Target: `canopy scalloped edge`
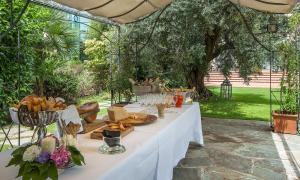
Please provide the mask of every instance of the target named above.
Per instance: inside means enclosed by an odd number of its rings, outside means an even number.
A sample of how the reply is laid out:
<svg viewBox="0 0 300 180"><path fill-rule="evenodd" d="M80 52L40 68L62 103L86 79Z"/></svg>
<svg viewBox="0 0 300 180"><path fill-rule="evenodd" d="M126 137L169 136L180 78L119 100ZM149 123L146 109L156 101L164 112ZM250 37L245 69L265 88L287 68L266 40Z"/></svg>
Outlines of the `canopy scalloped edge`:
<svg viewBox="0 0 300 180"><path fill-rule="evenodd" d="M108 19L111 21L116 22L120 24L124 24L135 21L152 13L166 6L172 2L172 0L53 0L62 5L79 10L79 11L86 12L94 16L103 17ZM49 0L47 1L53 1Z"/></svg>
<svg viewBox="0 0 300 180"><path fill-rule="evenodd" d="M229 0L232 2L241 6L247 7L261 11L271 13L279 13L283 14L290 13L291 11L295 6L298 1L296 0Z"/></svg>

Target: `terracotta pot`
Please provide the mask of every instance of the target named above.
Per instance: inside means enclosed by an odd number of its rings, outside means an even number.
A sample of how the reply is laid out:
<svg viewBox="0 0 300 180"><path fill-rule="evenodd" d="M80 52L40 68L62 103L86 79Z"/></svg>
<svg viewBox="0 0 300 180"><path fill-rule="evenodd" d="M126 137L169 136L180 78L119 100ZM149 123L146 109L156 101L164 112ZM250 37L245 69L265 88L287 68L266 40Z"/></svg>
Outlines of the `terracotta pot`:
<svg viewBox="0 0 300 180"><path fill-rule="evenodd" d="M298 125L297 120L298 116L293 114L286 114L274 112L272 114L274 125L274 132L280 133L293 134L297 134L297 127Z"/></svg>

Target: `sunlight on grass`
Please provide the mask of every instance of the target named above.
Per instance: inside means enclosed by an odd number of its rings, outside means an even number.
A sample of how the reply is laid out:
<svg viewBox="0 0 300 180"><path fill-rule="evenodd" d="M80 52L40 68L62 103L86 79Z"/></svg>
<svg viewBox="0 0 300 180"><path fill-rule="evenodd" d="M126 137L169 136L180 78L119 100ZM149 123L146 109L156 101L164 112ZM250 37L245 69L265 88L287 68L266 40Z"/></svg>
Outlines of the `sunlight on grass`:
<svg viewBox="0 0 300 180"><path fill-rule="evenodd" d="M106 101L110 101L110 94L108 92L104 92L99 95L89 96L83 97L79 99L79 103L82 104L89 102L91 102L95 101L99 103Z"/></svg>
<svg viewBox="0 0 300 180"><path fill-rule="evenodd" d="M2 151L0 151L0 152L4 152L12 148L10 147L12 146L5 144L3 147ZM1 149L2 142L0 142L1 145L0 146Z"/></svg>
<svg viewBox="0 0 300 180"><path fill-rule="evenodd" d="M213 92L214 96L207 102L201 102L201 110L202 116L207 117L223 118L238 119L253 120L257 120L268 121L270 118L270 107L269 100L270 92L268 88L233 88L232 99L228 101L220 98L219 95L220 92L219 87L208 87ZM279 109L279 106L278 102L273 101L273 109ZM276 96L279 97L279 93L276 94Z"/></svg>

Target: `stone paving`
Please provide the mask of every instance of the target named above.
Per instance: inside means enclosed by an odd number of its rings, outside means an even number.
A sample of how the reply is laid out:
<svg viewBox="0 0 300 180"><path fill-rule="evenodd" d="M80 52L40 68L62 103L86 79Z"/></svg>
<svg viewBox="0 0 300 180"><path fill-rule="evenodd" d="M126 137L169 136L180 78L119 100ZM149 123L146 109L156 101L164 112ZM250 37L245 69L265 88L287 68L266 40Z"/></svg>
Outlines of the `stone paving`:
<svg viewBox="0 0 300 180"><path fill-rule="evenodd" d="M227 120L208 118L203 118L202 123L204 134L204 148L191 143L185 158L174 168L174 180L197 180L240 179L264 179L269 180L300 179L300 136L294 135L286 135L273 133L269 130L268 122L235 120Z"/></svg>

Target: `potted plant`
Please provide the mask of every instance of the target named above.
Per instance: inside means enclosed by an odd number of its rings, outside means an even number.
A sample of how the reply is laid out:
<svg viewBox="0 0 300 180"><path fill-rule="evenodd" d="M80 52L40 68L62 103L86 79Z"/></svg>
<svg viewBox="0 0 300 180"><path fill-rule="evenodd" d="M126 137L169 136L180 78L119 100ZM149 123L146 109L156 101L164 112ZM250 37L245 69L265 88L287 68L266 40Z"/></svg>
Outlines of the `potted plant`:
<svg viewBox="0 0 300 180"><path fill-rule="evenodd" d="M281 98L282 96L281 106L280 110L275 111L272 113L274 125L274 132L283 133L293 134L297 134L298 122L298 118L297 111L298 107L297 103L298 89L298 66L297 62L296 51L290 42L284 42L279 47L279 52L280 52L283 65L282 64L283 69L283 73L281 81Z"/></svg>

